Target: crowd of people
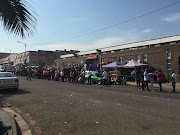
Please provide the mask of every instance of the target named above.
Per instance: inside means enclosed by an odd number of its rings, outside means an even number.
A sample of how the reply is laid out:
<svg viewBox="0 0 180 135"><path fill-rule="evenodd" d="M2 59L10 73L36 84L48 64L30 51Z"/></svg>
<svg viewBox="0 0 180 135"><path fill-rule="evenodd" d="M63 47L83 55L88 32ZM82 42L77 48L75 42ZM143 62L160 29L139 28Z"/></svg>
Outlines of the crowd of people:
<svg viewBox="0 0 180 135"><path fill-rule="evenodd" d="M160 68L158 72L157 71L151 72L150 72L146 69L142 72L139 70L136 71L136 75L135 76L137 85L137 89L141 89L142 91L146 89L149 91L152 90L150 91L154 91L153 86L154 82L158 82L159 86L159 91L162 92L162 88L163 76L162 70ZM173 91L171 92L175 92L175 88L177 80L176 73L175 75L174 71L172 71L171 79L173 88ZM150 84L150 90L149 87L149 82Z"/></svg>
<svg viewBox="0 0 180 135"><path fill-rule="evenodd" d="M44 79L58 81L73 83L80 83L84 84L85 82L85 69L83 68L72 68L69 70L59 70L54 68L50 69L34 68L29 68L31 67L24 69L24 73L26 77L27 75L27 80L31 80L31 78L38 79ZM142 91L146 89L149 91L154 91L153 85L156 81L159 85L159 91L162 92L162 90L163 74L161 70L152 72L145 69L144 71L138 70L136 70L135 78L137 85L137 89L141 89ZM103 69L102 76L103 79L102 84L104 86L108 86L109 82L108 80L110 77L110 76L106 69ZM175 74L173 70L171 77L172 84L173 90L172 92L175 92L175 88L177 80L176 74ZM87 80L87 84L91 85L92 81L91 80L92 73L91 70L89 70L86 75L88 76ZM18 75L22 75L22 71L16 71L15 73ZM150 84L150 89L149 86L149 82Z"/></svg>

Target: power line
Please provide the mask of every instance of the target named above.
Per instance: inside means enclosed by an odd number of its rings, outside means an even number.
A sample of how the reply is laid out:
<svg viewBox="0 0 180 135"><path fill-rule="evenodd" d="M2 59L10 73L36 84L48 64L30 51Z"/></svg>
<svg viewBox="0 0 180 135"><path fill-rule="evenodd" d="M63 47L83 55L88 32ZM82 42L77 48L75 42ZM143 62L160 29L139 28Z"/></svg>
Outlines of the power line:
<svg viewBox="0 0 180 135"><path fill-rule="evenodd" d="M72 37L62 40L61 41L69 40L72 39L81 37L91 34L98 32L103 30L108 29L112 27L118 26L118 25L126 23L139 18L143 17L148 15L159 11L167 8L171 7L180 3L180 1L173 3L168 5L152 11L146 13L135 17L121 22L119 23L114 24L100 29L93 31L89 32L79 35Z"/></svg>

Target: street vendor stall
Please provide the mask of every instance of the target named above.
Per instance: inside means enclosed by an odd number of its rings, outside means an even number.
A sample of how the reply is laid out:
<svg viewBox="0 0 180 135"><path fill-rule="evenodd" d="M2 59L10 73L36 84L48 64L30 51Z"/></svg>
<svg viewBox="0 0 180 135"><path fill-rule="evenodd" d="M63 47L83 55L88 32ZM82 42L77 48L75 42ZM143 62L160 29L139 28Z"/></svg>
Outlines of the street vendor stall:
<svg viewBox="0 0 180 135"><path fill-rule="evenodd" d="M117 66L120 68L121 67L122 69L122 74L121 76L120 74L121 78L125 78L130 81L134 81L136 72L137 69L141 70L149 65L147 64L140 63L132 59L133 60L130 60L127 64L123 66Z"/></svg>
<svg viewBox="0 0 180 135"><path fill-rule="evenodd" d="M131 61L128 62L126 65L123 66L124 68L138 68L138 67L147 66L147 64L142 64L142 63L140 63L132 59ZM120 67L120 66L119 67ZM122 66L121 67L122 67Z"/></svg>
<svg viewBox="0 0 180 135"><path fill-rule="evenodd" d="M126 64L119 62L114 61L116 62L109 63L111 64L103 65L103 68L118 68L118 66L122 66Z"/></svg>
<svg viewBox="0 0 180 135"><path fill-rule="evenodd" d="M114 61L116 62L109 63L111 64L103 65L103 68L109 69L109 77L108 82L111 83L115 84L120 83L120 74L121 74L119 70L118 71L118 66L122 66L126 64L119 62Z"/></svg>

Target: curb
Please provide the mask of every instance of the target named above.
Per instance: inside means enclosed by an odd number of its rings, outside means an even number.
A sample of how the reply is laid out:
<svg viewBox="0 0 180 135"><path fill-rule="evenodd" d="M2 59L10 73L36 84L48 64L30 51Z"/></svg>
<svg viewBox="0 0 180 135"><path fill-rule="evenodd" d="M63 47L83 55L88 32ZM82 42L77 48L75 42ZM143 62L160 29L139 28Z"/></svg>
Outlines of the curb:
<svg viewBox="0 0 180 135"><path fill-rule="evenodd" d="M32 135L31 130L30 130L28 125L25 121L19 114L14 111L9 107L5 107L1 108L5 111L4 114L5 112L9 113L10 117L15 120L13 121L15 122L12 122L13 129L13 133L12 135L17 135L17 131L18 132L21 132L22 135ZM8 134L11 135L10 133ZM20 133L18 134L19 135Z"/></svg>
<svg viewBox="0 0 180 135"><path fill-rule="evenodd" d="M12 126L12 129L7 133L10 135L17 135L17 133L15 121L13 117L8 113L2 110L0 110L0 117L5 126Z"/></svg>

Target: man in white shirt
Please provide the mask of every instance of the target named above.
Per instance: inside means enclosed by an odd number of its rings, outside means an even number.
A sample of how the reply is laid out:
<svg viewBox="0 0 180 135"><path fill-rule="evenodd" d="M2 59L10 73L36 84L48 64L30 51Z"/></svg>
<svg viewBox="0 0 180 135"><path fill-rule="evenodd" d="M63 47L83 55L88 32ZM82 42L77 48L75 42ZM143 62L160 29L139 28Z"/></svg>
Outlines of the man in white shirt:
<svg viewBox="0 0 180 135"><path fill-rule="evenodd" d="M88 76L88 86L90 84L91 86L91 79L92 73L89 69Z"/></svg>
<svg viewBox="0 0 180 135"><path fill-rule="evenodd" d="M62 82L64 82L64 73L62 69L60 73Z"/></svg>
<svg viewBox="0 0 180 135"><path fill-rule="evenodd" d="M107 78L108 74L106 70L104 69L102 74L103 80L103 86L106 85L107 87Z"/></svg>
<svg viewBox="0 0 180 135"><path fill-rule="evenodd" d="M148 91L149 91L148 82L149 84L149 78L147 69L145 69L145 71L143 75L144 75L145 88L146 86Z"/></svg>
<svg viewBox="0 0 180 135"><path fill-rule="evenodd" d="M171 92L175 92L175 88L177 80L176 73L175 75L174 71L172 71L172 81L173 91Z"/></svg>

